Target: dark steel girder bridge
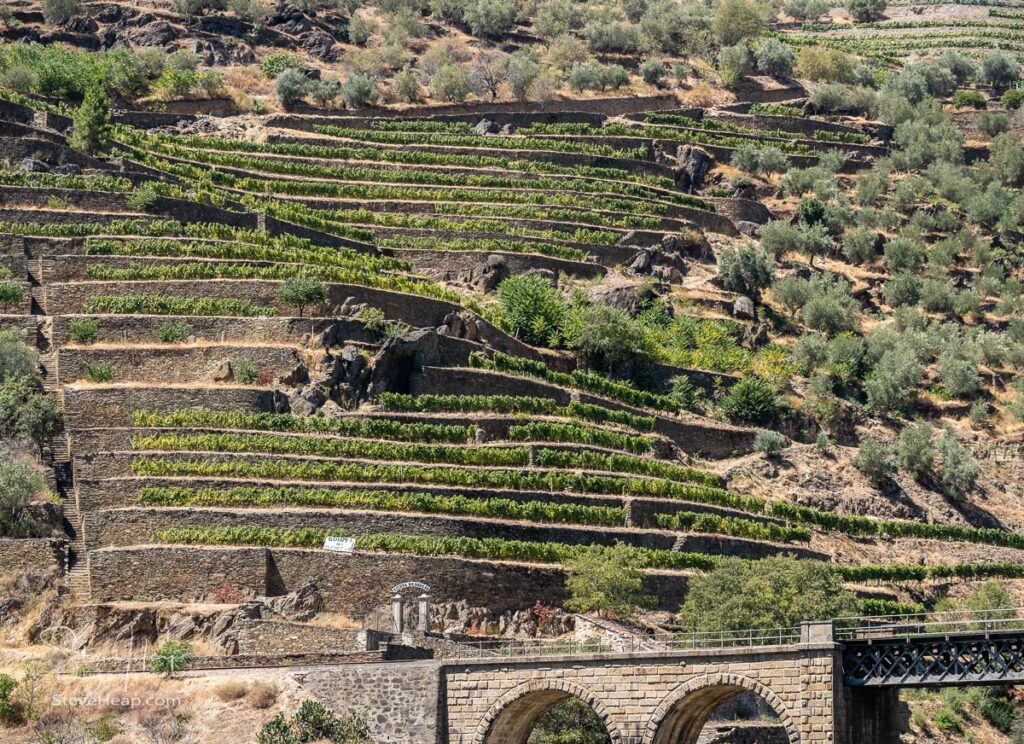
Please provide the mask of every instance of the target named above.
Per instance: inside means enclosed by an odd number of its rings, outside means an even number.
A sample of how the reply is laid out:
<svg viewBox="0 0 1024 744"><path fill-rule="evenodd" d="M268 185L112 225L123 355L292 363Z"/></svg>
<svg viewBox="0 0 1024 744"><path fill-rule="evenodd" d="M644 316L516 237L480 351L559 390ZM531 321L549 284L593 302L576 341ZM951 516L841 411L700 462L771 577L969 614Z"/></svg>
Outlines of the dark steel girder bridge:
<svg viewBox="0 0 1024 744"><path fill-rule="evenodd" d="M975 613L946 613L925 615L857 619L853 625L847 621L836 621L835 639L842 645L842 664L844 683L849 687L898 687L951 686L1024 683L1024 613L1013 608Z"/></svg>

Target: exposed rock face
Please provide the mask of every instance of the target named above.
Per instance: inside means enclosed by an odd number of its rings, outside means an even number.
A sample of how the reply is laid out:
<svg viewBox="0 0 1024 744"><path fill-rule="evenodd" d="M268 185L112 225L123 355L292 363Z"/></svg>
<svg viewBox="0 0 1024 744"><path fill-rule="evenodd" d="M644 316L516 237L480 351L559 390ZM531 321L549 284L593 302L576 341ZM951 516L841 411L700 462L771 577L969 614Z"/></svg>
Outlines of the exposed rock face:
<svg viewBox="0 0 1024 744"><path fill-rule="evenodd" d="M135 44L145 47L163 47L178 38L178 31L169 23L165 21L153 21L134 32L129 35L129 39Z"/></svg>
<svg viewBox="0 0 1024 744"><path fill-rule="evenodd" d="M490 254L483 263L467 272L460 280L478 290L484 292L494 291L501 282L510 275L510 271L504 258L500 255Z"/></svg>
<svg viewBox="0 0 1024 744"><path fill-rule="evenodd" d="M714 165L714 160L710 154L701 148L693 146L684 146L677 151L676 159L678 166L675 172L675 179L680 189L687 191L692 191L701 188L708 173Z"/></svg>
<svg viewBox="0 0 1024 744"><path fill-rule="evenodd" d="M339 56L339 49L334 39L327 33L319 29L314 29L301 35L300 38L302 48L311 56L319 60L326 62L333 62L337 60Z"/></svg>
<svg viewBox="0 0 1024 744"><path fill-rule="evenodd" d="M483 607L470 607L466 601L436 604L431 607L431 628L436 631L451 633L469 633L490 636L507 636L551 637L563 635L574 630L574 614L537 604L532 609L496 614Z"/></svg>
<svg viewBox="0 0 1024 744"><path fill-rule="evenodd" d="M639 284L634 285L616 286L609 288L598 287L591 291L590 298L592 302L604 304L627 312L634 317L655 297L654 290L647 286Z"/></svg>

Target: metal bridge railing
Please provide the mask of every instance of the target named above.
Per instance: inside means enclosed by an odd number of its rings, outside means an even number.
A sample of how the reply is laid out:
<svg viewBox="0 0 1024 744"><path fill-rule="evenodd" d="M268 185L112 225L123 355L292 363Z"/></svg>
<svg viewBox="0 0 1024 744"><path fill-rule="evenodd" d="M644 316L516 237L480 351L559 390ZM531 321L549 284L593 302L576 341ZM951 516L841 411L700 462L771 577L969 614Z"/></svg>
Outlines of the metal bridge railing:
<svg viewBox="0 0 1024 744"><path fill-rule="evenodd" d="M930 635L942 635L1024 630L1024 608L1008 608L982 611L959 611L849 618L838 618L833 621L835 639L839 641L868 640L879 638L899 638Z"/></svg>
<svg viewBox="0 0 1024 744"><path fill-rule="evenodd" d="M639 653L670 653L678 651L754 647L798 644L801 639L801 627L718 632L678 634L670 638L641 635L631 636L544 641L540 640L495 639L476 642L459 641L457 658L497 658L527 656L566 656Z"/></svg>

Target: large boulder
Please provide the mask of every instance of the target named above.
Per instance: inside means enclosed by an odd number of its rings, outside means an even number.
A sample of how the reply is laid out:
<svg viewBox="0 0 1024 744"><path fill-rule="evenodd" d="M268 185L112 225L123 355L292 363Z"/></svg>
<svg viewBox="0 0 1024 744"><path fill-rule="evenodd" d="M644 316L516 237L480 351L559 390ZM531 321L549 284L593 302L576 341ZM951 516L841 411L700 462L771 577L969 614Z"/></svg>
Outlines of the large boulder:
<svg viewBox="0 0 1024 744"><path fill-rule="evenodd" d="M327 33L319 29L313 29L299 36L302 48L313 58L326 62L336 62L340 54L340 50L334 39Z"/></svg>
<svg viewBox="0 0 1024 744"><path fill-rule="evenodd" d="M675 178L679 188L688 192L701 188L708 173L714 165L714 159L708 152L698 147L688 145L680 148L677 152L676 158L678 166L675 172Z"/></svg>
<svg viewBox="0 0 1024 744"><path fill-rule="evenodd" d="M163 47L178 38L179 33L169 22L157 20L145 25L129 35L129 39L136 45L146 47Z"/></svg>

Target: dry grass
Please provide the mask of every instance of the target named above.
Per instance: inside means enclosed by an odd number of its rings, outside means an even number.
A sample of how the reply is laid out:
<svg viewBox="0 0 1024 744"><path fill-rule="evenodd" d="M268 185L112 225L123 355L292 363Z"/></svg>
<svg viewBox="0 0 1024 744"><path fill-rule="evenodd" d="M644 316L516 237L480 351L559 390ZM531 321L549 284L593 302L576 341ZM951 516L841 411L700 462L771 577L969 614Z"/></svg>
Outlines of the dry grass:
<svg viewBox="0 0 1024 744"><path fill-rule="evenodd" d="M233 679L222 683L214 688L214 695L221 701L226 703L238 700L244 697L248 694L249 690L247 683L243 680Z"/></svg>
<svg viewBox="0 0 1024 744"><path fill-rule="evenodd" d="M253 684L247 695L246 702L253 708L259 710L264 710L270 708L276 703L278 696L278 690L275 686L262 682L258 682Z"/></svg>

